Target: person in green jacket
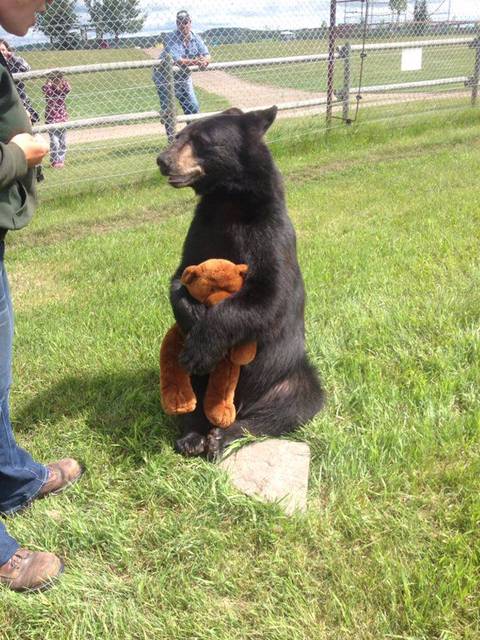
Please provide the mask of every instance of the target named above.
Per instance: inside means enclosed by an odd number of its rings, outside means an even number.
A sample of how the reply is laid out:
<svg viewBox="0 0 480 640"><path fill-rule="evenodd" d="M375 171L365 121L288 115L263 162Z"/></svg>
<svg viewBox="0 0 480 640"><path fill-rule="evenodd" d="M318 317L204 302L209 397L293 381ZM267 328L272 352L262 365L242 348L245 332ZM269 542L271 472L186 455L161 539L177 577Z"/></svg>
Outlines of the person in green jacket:
<svg viewBox="0 0 480 640"><path fill-rule="evenodd" d="M22 228L30 221L36 207L35 183L36 174L35 167L39 165L49 150L48 144L42 139L33 136L29 117L21 101L3 56L0 53L0 513L7 515L22 509L34 499L61 491L81 476L82 469L78 462L70 457L44 466L36 461L16 443L11 426L9 412L9 393L11 382L12 359L13 313L4 259L7 234ZM45 589L63 571L62 560L52 553L44 552L33 552L20 546L7 532L4 525L0 521L0 583L15 591ZM0 0L0 26L10 33L21 36L34 24L36 12L45 10L45 0Z"/></svg>

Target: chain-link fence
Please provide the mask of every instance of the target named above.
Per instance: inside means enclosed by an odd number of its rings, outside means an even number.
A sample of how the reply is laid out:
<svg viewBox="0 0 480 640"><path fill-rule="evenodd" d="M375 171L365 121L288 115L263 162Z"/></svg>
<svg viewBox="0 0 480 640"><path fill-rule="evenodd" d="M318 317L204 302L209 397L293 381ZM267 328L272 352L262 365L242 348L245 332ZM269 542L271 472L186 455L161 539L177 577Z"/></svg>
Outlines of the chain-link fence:
<svg viewBox="0 0 480 640"><path fill-rule="evenodd" d="M157 3L153 0L54 0L33 31L20 41L10 37L3 48L38 132L48 133L52 143L50 166L46 167L45 187L150 174L156 152L167 144L166 129L170 136L186 122L233 105L247 110L277 104L282 119L288 118L287 133L300 131L306 120L321 132L325 127L346 126L368 109L376 117L388 117L440 108L457 108L476 103L480 71L480 2L476 0L307 0L294 4L289 0L239 0L235 4L212 0L180 4L167 0Z"/></svg>

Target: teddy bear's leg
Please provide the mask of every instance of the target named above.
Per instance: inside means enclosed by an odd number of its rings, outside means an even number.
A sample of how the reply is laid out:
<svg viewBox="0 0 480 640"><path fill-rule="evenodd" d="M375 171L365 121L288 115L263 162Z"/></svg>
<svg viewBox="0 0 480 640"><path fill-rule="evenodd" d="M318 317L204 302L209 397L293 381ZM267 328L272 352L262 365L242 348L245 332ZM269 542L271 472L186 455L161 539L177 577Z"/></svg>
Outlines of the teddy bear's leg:
<svg viewBox="0 0 480 640"><path fill-rule="evenodd" d="M189 413L195 410L196 404L196 397L192 387L188 373L179 365L178 358L183 346L184 338L178 326L174 325L167 333L162 342L160 353L160 386L162 407L167 415L175 415Z"/></svg>
<svg viewBox="0 0 480 640"><path fill-rule="evenodd" d="M204 398L204 411L206 416L210 423L218 427L227 428L235 421L236 413L234 402L234 396L240 373L240 367L232 363L227 357L220 361L215 369L210 374L207 389Z"/></svg>

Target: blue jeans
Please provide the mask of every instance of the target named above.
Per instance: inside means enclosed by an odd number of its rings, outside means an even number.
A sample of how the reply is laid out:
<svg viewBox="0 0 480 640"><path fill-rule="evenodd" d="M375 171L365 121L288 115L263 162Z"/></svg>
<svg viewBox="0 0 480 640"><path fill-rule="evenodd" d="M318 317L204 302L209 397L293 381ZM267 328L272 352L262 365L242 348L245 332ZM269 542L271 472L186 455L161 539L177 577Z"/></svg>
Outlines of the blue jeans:
<svg viewBox="0 0 480 640"><path fill-rule="evenodd" d="M11 514L18 510L32 499L39 491L47 479L48 472L45 466L35 462L29 454L17 445L13 434L9 412L9 393L11 382L13 327L13 312L6 272L3 259L5 243L0 240L0 513ZM14 553L18 545L6 532L5 527L0 522L0 565L7 561Z"/></svg>
<svg viewBox="0 0 480 640"><path fill-rule="evenodd" d="M51 164L61 163L65 162L66 153L67 149L66 142L66 128L58 128L49 130L50 144L50 160Z"/></svg>
<svg viewBox="0 0 480 640"><path fill-rule="evenodd" d="M194 114L198 113L200 109L198 100L195 93L191 77L176 79L174 85L176 98L178 99L185 115ZM167 85L161 82L160 78L156 85L162 112L167 111L169 106ZM174 122L171 122L169 118L165 118L165 126L168 139L170 143L175 135L175 127Z"/></svg>

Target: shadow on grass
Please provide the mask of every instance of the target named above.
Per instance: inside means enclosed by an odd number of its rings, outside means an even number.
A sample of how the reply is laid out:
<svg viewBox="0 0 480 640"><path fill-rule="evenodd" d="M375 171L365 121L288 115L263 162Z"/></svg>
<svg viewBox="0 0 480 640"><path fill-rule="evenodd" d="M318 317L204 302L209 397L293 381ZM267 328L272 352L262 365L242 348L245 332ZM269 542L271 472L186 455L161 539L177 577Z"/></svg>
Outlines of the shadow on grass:
<svg viewBox="0 0 480 640"><path fill-rule="evenodd" d="M57 424L61 423L63 430L71 422L76 422L71 433L80 431L79 423L113 443L117 452L141 463L145 455L157 453L162 443L172 447L178 431L175 420L165 415L160 407L158 369L144 369L109 373L104 373L97 375L71 376L37 394L33 400L16 412L15 419L15 428L17 432L30 432L40 425L49 424L53 435Z"/></svg>

